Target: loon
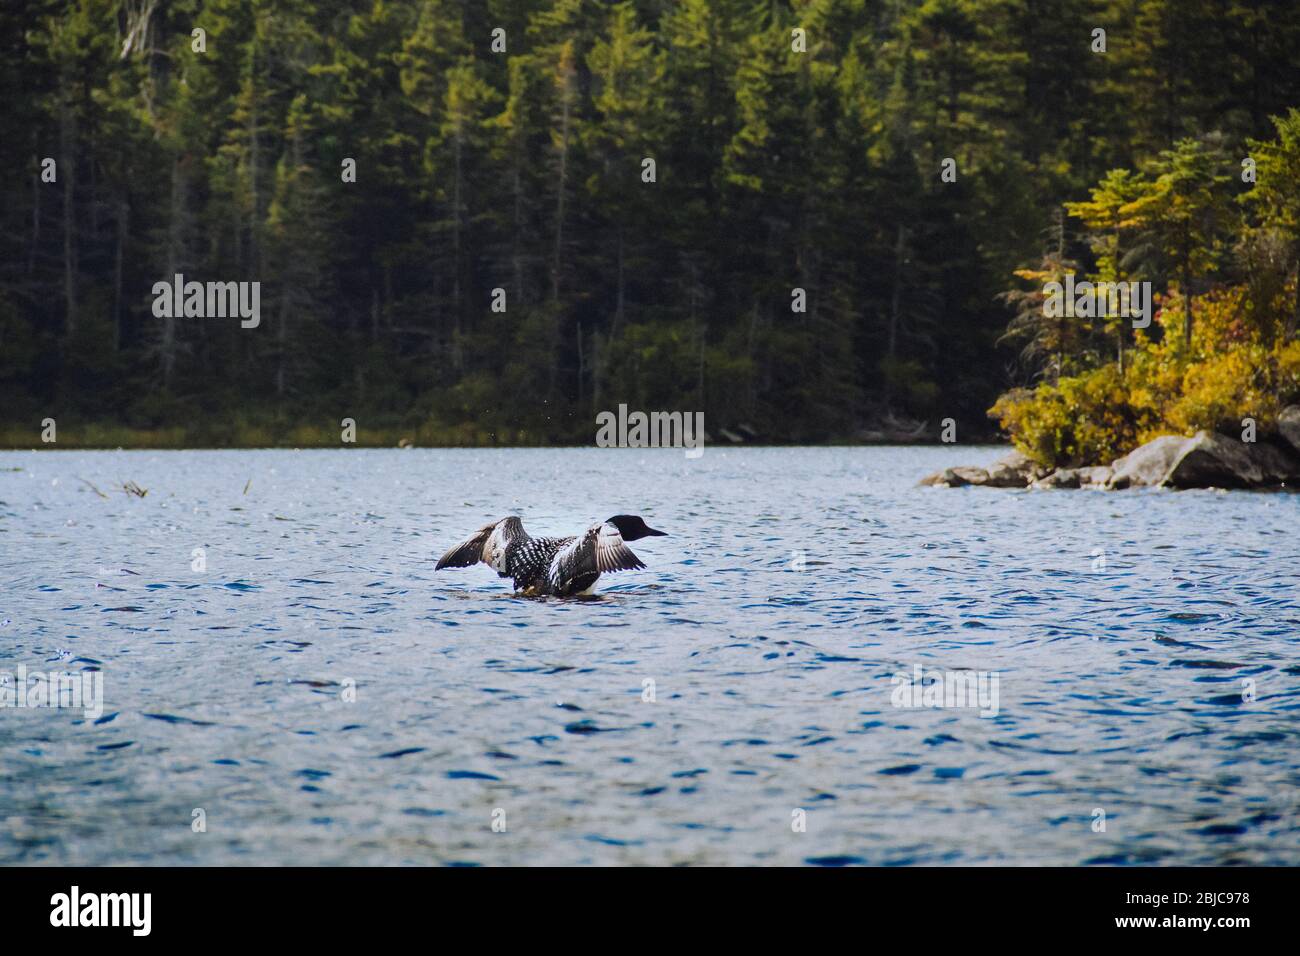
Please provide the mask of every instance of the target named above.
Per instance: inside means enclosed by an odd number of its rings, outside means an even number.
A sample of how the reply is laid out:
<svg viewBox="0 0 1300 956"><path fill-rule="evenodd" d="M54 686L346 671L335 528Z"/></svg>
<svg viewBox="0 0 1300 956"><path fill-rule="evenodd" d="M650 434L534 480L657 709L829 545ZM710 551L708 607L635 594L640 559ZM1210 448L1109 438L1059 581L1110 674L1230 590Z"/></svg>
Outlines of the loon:
<svg viewBox="0 0 1300 956"><path fill-rule="evenodd" d="M496 570L499 576L512 578L516 591L529 595L571 596L590 590L601 573L645 568L643 564L625 543L650 536L666 536L665 532L649 528L640 516L617 515L591 526L582 535L559 538L529 536L518 517L507 517L483 526L468 539L447 551L438 562L435 570L451 567L469 567L481 561Z"/></svg>

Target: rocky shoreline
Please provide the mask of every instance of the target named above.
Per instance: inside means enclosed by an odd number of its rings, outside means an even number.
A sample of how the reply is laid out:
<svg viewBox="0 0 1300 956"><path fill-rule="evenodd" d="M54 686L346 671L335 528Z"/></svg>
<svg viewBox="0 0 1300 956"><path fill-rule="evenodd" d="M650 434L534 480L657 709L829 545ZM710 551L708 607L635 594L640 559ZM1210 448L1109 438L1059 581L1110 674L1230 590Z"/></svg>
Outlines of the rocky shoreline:
<svg viewBox="0 0 1300 956"><path fill-rule="evenodd" d="M1277 434L1249 442L1202 430L1190 438L1174 435L1160 436L1110 464L1073 468L1048 469L1039 465L1017 450L986 467L958 466L945 469L923 478L919 485L941 487L982 486L1004 488L1064 489L1071 488L1114 490L1136 487L1264 489L1300 487L1300 406L1288 406L1279 417Z"/></svg>

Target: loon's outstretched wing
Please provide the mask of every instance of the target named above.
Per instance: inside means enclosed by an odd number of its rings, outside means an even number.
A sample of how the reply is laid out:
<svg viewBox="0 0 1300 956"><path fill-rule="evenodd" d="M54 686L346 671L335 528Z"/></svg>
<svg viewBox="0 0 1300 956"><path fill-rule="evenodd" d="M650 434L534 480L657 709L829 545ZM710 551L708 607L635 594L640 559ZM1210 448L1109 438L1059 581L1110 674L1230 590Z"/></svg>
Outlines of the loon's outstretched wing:
<svg viewBox="0 0 1300 956"><path fill-rule="evenodd" d="M490 523L477 530L471 537L448 550L437 563L435 570L441 570L448 567L467 567L482 562L494 568L500 576L505 576L505 547L513 540L529 538L518 517L511 516Z"/></svg>
<svg viewBox="0 0 1300 956"><path fill-rule="evenodd" d="M593 580L600 574L626 570L641 569L646 567L627 545L617 527L609 523L601 522L592 526L557 553L551 562L548 576L551 586L559 593L565 593L571 583L587 577Z"/></svg>

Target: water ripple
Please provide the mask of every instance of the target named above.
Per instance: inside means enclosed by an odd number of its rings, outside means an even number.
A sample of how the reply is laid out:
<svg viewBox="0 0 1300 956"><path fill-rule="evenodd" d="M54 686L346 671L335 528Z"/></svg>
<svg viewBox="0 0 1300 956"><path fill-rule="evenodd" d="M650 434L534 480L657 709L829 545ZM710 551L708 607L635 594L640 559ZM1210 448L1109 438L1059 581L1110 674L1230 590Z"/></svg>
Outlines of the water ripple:
<svg viewBox="0 0 1300 956"><path fill-rule="evenodd" d="M786 864L815 866L989 864L1300 864L1300 495L1046 492L916 489L917 478L952 461L948 448L710 449L697 461L668 450L487 450L0 453L0 672L55 670L103 678L102 708L1 710L0 864ZM517 512L535 534L564 534L619 512L642 513L671 535L634 544L648 569L606 578L593 601L520 600L486 567L433 573L436 555L490 518ZM897 706L896 691L915 669L999 676L997 710L923 706ZM151 488L145 501L101 500L74 479L106 484L128 475ZM191 829L194 809L206 811L207 832Z"/></svg>

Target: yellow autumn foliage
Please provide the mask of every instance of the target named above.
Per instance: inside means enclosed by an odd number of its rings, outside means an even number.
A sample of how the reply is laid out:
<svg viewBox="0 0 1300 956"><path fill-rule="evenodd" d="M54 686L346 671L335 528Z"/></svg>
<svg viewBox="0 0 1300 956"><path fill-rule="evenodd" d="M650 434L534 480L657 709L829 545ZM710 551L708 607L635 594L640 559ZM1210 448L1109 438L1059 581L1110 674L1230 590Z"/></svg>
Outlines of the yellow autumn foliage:
<svg viewBox="0 0 1300 956"><path fill-rule="evenodd" d="M1202 428L1240 435L1245 418L1253 419L1261 436L1274 429L1281 408L1300 401L1300 340L1286 335L1284 318L1293 304L1294 287L1279 293L1277 300L1256 308L1243 286L1233 286L1193 298L1194 331L1190 345L1182 338L1185 300L1171 295L1155 318L1156 336L1139 335L1134 348L1127 353L1123 371L1116 362L1033 389L1017 389L1002 396L990 411L1022 451L1043 465L1054 467L1107 464L1145 442L1164 434L1191 435Z"/></svg>

